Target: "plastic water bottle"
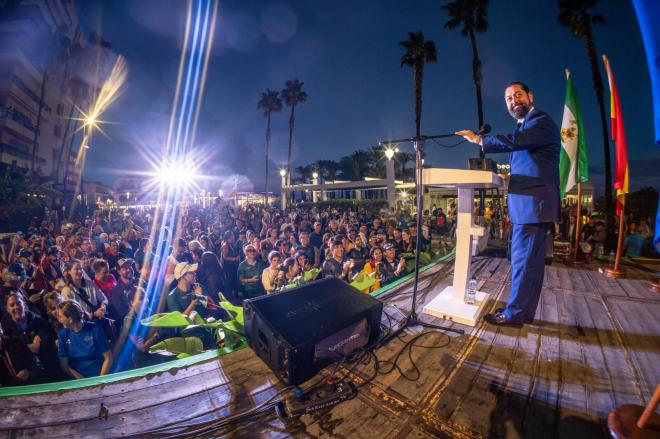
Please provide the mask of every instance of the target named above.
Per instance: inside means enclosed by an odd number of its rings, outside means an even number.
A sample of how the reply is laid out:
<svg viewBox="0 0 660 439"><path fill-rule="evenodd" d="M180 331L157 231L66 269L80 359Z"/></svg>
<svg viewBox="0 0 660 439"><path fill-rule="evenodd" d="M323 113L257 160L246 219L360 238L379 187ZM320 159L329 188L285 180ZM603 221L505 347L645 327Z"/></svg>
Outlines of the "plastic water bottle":
<svg viewBox="0 0 660 439"><path fill-rule="evenodd" d="M465 303L468 304L474 304L475 302L477 286L477 279L473 276L469 282L468 287L466 290L465 297Z"/></svg>
<svg viewBox="0 0 660 439"><path fill-rule="evenodd" d="M614 266L615 260L615 252L613 251L611 251L609 257L609 266L612 267Z"/></svg>

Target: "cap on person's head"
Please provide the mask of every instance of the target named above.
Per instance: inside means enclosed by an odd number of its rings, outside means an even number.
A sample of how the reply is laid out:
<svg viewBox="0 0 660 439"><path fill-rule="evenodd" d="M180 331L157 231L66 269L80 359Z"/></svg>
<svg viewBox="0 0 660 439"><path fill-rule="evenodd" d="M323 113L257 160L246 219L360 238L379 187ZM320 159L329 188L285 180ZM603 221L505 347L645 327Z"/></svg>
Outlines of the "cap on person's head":
<svg viewBox="0 0 660 439"><path fill-rule="evenodd" d="M56 256L60 254L61 253L61 249L60 247L56 245L52 245L47 249L46 254L49 256Z"/></svg>
<svg viewBox="0 0 660 439"><path fill-rule="evenodd" d="M347 257L350 259L362 259L362 255L359 251L355 249L351 249L347 254Z"/></svg>
<svg viewBox="0 0 660 439"><path fill-rule="evenodd" d="M394 248L394 244L387 242L389 243L385 243L382 248L383 248L383 252L384 251Z"/></svg>
<svg viewBox="0 0 660 439"><path fill-rule="evenodd" d="M18 254L19 257L25 258L29 258L33 256L33 251L27 248L24 248L23 250L22 248Z"/></svg>
<svg viewBox="0 0 660 439"><path fill-rule="evenodd" d="M183 276L188 273L197 271L198 265L197 263L191 264L187 262L180 262L175 266L174 275L175 275L175 279L178 280Z"/></svg>
<svg viewBox="0 0 660 439"><path fill-rule="evenodd" d="M134 265L135 262L134 259L130 258L122 258L118 260L117 264L117 268L119 269L123 268L126 264Z"/></svg>
<svg viewBox="0 0 660 439"><path fill-rule="evenodd" d="M18 277L24 280L29 278L28 277L26 271L24 267L21 263L16 262L12 263L8 266L7 271L14 274Z"/></svg>

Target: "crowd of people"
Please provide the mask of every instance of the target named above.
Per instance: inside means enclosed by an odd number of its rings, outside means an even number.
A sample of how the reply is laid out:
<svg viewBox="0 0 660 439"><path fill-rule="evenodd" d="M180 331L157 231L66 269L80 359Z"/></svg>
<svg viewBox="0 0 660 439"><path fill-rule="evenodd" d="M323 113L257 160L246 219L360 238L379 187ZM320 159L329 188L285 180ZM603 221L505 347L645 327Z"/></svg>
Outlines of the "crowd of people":
<svg viewBox="0 0 660 439"><path fill-rule="evenodd" d="M280 293L313 280L331 276L359 286L367 294L407 274L407 264L414 255L418 230L410 213L383 209L318 207L279 209L255 205L238 208L226 205L216 205L206 208L195 206L182 209L176 232L155 226L156 211L147 209L99 211L92 216L58 224L53 215L33 219L23 229L0 240L0 265L3 283L0 292L0 384L6 386L91 377L150 364L172 357L151 354L148 349L162 339L176 335L199 337L206 349L218 344L205 328L195 327L184 330L136 330L147 309L152 313L176 311L192 319L194 313L205 319L227 319L228 315L218 304L225 299L238 306L243 300L266 294ZM422 250L427 251L431 241L430 230L448 231L426 216L422 234ZM118 362L119 355L130 360Z"/></svg>

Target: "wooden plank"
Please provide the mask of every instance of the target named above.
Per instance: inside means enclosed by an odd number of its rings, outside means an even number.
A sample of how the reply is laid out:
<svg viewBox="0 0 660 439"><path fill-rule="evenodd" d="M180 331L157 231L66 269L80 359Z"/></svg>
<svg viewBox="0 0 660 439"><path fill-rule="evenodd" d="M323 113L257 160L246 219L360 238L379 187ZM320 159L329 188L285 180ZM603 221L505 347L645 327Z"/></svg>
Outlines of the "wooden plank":
<svg viewBox="0 0 660 439"><path fill-rule="evenodd" d="M623 290L627 293L629 297L643 300L660 302L660 294L654 292L650 290L647 286L647 279L632 279L622 278L617 280L618 284L620 285Z"/></svg>
<svg viewBox="0 0 660 439"><path fill-rule="evenodd" d="M479 434L490 434L491 422L489 415L502 403L500 390L504 384L505 378L513 364L515 343L521 331L517 328L505 327L496 328L489 325L485 330L496 332L485 360L475 372L475 378L465 398L462 399L449 420L454 423L464 425L471 430Z"/></svg>
<svg viewBox="0 0 660 439"><path fill-rule="evenodd" d="M498 389L498 403L490 415L491 425L488 432L490 436L513 437L522 437L524 418L521 414L525 412L528 403L529 395L532 389L535 371L538 367L538 351L540 347L540 326L536 324L529 324L524 326L516 340L513 358L505 379L505 383L502 389Z"/></svg>
<svg viewBox="0 0 660 439"><path fill-rule="evenodd" d="M556 289L560 288L560 282L558 273L559 271L559 267L552 265L554 266L545 266L545 274L544 278L543 287L549 289Z"/></svg>
<svg viewBox="0 0 660 439"><path fill-rule="evenodd" d="M585 379L584 383L587 388L588 399L587 403L588 413L591 419L605 421L608 413L614 406L615 400L611 382L610 371L602 350L598 336L598 331L592 315L606 316L606 312L600 300L578 295L566 295L566 299L573 310L578 328L579 339L581 343L584 363ZM607 322L610 329L612 325Z"/></svg>
<svg viewBox="0 0 660 439"><path fill-rule="evenodd" d="M574 293L583 294L594 294L595 290L594 286L590 278L586 275L586 271L582 269L568 268L563 268L569 273L572 289L570 290Z"/></svg>
<svg viewBox="0 0 660 439"><path fill-rule="evenodd" d="M55 402L28 407L0 410L0 429L9 429L28 428L87 420L97 418L102 403L114 414L125 413L157 402L161 404L171 401L175 401L180 397L212 389L227 384L224 376L220 370L214 369L195 375L191 375L176 382L176 384L164 383L158 386L151 386L111 396L99 396L98 398L62 403ZM61 416L64 412L69 413L67 417Z"/></svg>
<svg viewBox="0 0 660 439"><path fill-rule="evenodd" d="M543 439L554 438L557 427L558 396L560 376L559 325L557 298L558 293L550 289L543 288L539 309L535 321L540 321L539 345L537 366L533 375L533 382L528 403L522 415L524 421L521 429L524 437Z"/></svg>
<svg viewBox="0 0 660 439"><path fill-rule="evenodd" d="M583 418L587 413L587 402L588 398L587 389L584 383L586 379L582 356L581 348L575 323L574 311L566 304L566 297L565 293L558 293L557 301L560 341L560 381L559 396L559 425L557 431L557 438L572 437L579 437L590 434L588 431L569 431L570 419Z"/></svg>
<svg viewBox="0 0 660 439"><path fill-rule="evenodd" d="M67 404L75 402L127 393L137 388L143 387L156 386L169 383L174 385L178 381L197 374L217 369L218 365L217 358L206 362L193 365L187 368L177 369L172 369L160 373L119 382L59 392L52 392L30 395L5 397L1 399L2 408L28 408L36 405L51 404ZM225 361L235 361L227 356ZM0 426L3 420L0 416Z"/></svg>
<svg viewBox="0 0 660 439"><path fill-rule="evenodd" d="M591 280L594 286L597 293L603 296L607 296L630 297L627 293L615 279L611 279L604 276L600 272L596 271L587 271L586 274Z"/></svg>
<svg viewBox="0 0 660 439"><path fill-rule="evenodd" d="M660 302L648 303L633 301L625 301L611 298L608 302L616 319L618 324L622 329L622 336L628 348L628 353L636 368L637 377L640 381L641 389L645 402L650 398L660 378Z"/></svg>
<svg viewBox="0 0 660 439"><path fill-rule="evenodd" d="M604 364L607 368L608 378L613 394L612 406L617 406L629 403L640 404L640 389L630 361L627 357L627 353L623 344L624 340L619 330L611 319L604 301L600 298L593 298L586 301L593 323L600 347L603 353Z"/></svg>
<svg viewBox="0 0 660 439"><path fill-rule="evenodd" d="M479 369L489 353L496 331L488 330L484 329L486 324L481 322L478 327L474 328L473 334L479 334L479 339L473 345L468 352L460 353L461 356L466 355L461 365L458 369L451 372L451 378L443 387L442 392L432 398L431 404L433 404L432 410L435 416L444 421L448 420L458 405L461 399L465 397L471 387L476 376L475 371ZM481 290L490 294L496 299L501 292L502 286L500 282L487 281L482 285ZM497 306L497 302L493 301L490 306L490 312Z"/></svg>

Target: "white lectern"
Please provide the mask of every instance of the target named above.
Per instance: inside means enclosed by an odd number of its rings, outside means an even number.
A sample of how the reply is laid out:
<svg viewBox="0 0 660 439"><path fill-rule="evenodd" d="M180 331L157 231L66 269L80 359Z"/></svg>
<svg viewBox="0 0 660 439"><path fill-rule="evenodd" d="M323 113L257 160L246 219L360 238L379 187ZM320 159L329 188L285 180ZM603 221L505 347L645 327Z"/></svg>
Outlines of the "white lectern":
<svg viewBox="0 0 660 439"><path fill-rule="evenodd" d="M423 307L423 313L442 318L466 325L475 326L489 298L489 294L482 292L476 292L475 304L465 304L464 295L469 281L472 251L472 237L484 236L485 231L484 227L473 225L474 193L475 189L495 188L503 185L502 179L495 173L488 171L430 168L423 170L422 183L427 186L440 187L456 187L458 192L457 223L456 233L457 237L453 284L447 287L436 297Z"/></svg>

